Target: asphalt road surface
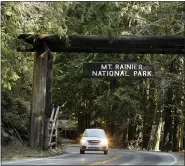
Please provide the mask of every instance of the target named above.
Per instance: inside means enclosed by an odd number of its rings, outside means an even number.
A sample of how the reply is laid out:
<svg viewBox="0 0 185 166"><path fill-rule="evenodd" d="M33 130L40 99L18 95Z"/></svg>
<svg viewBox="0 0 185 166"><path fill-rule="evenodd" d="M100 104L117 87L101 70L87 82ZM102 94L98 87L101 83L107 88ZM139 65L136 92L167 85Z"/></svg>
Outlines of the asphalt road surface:
<svg viewBox="0 0 185 166"><path fill-rule="evenodd" d="M152 152L144 151L127 150L113 149L109 149L109 154L105 156L103 152L94 152L88 151L84 153L86 154L80 154L79 151L79 147L67 147L66 152L68 153L66 154L53 157L41 158L36 158L12 161L6 161L2 162L2 165L184 165L184 157L182 154L174 153Z"/></svg>

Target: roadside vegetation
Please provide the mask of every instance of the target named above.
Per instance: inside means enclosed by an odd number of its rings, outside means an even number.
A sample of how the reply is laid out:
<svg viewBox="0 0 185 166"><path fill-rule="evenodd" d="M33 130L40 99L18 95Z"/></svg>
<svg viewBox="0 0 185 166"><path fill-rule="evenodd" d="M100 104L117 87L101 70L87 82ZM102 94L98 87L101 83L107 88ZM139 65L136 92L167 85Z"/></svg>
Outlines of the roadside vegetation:
<svg viewBox="0 0 185 166"><path fill-rule="evenodd" d="M7 145L6 146L2 146L1 151L2 151L1 158L3 160L16 160L29 158L46 157L54 156L63 154L65 153L65 149L64 146L60 145L59 145L57 149L50 149L46 151L44 151L41 149L36 149L30 148L27 146L27 142L21 143L19 140L15 139L14 139Z"/></svg>
<svg viewBox="0 0 185 166"><path fill-rule="evenodd" d="M184 55L138 54L101 54L93 53L89 54L79 53L54 53L53 104L61 106L60 110L59 119L70 119L78 122L78 131L79 137L85 128L104 128L108 134L110 142L114 143L116 147L134 149L140 149L170 151L178 152L183 150L185 145L185 130L184 126L185 104L185 60ZM57 34L67 38L68 35L109 35L110 41L119 35L184 35L184 2L1 2L1 76L2 80L1 85L2 90L1 95L1 113L2 153L13 153L13 150L7 151L7 147L19 148L19 145L12 144L12 141L19 140L23 153L27 145L29 130L29 124L33 70L33 57L32 53L17 52L17 47L23 47L22 43L16 38L20 33ZM161 79L131 79L121 78L116 80L89 78L83 78L82 72L83 62L131 62L154 63L160 64L161 68ZM154 141L151 141L150 134L152 130L152 125L156 130L154 137ZM34 150L33 150L33 154L41 154ZM20 143L24 141L24 147Z"/></svg>

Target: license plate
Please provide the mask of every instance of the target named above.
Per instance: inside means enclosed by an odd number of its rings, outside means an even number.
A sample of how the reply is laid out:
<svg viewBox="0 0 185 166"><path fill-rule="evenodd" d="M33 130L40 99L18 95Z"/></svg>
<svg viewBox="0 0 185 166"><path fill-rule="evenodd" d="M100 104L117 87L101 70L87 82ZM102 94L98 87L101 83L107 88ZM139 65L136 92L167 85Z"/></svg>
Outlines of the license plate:
<svg viewBox="0 0 185 166"><path fill-rule="evenodd" d="M96 145L97 146L99 144L92 143L88 145L94 145L92 146Z"/></svg>
<svg viewBox="0 0 185 166"><path fill-rule="evenodd" d="M93 148L98 147L97 145L91 145L89 146Z"/></svg>

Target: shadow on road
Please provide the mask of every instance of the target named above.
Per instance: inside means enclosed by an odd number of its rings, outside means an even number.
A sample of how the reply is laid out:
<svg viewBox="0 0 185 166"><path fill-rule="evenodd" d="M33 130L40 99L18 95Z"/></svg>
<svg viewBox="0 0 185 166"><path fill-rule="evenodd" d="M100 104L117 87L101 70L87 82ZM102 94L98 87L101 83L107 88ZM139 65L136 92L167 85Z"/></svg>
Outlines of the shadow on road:
<svg viewBox="0 0 185 166"><path fill-rule="evenodd" d="M97 153L85 152L86 153L81 155L106 155L103 153Z"/></svg>

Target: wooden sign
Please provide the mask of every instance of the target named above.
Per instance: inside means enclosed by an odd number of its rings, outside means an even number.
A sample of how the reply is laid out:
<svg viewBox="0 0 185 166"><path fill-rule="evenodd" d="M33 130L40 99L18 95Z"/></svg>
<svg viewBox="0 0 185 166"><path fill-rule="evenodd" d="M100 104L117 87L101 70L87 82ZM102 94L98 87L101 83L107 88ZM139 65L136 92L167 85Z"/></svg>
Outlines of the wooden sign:
<svg viewBox="0 0 185 166"><path fill-rule="evenodd" d="M158 70L155 65L140 63L132 63L134 62L123 63L101 62L103 63L98 62L96 63L83 63L83 74L85 78L89 78L96 77L94 78L109 77L113 77L117 78L122 77L147 77L147 78L156 76L156 72L159 72L159 67L158 65Z"/></svg>

